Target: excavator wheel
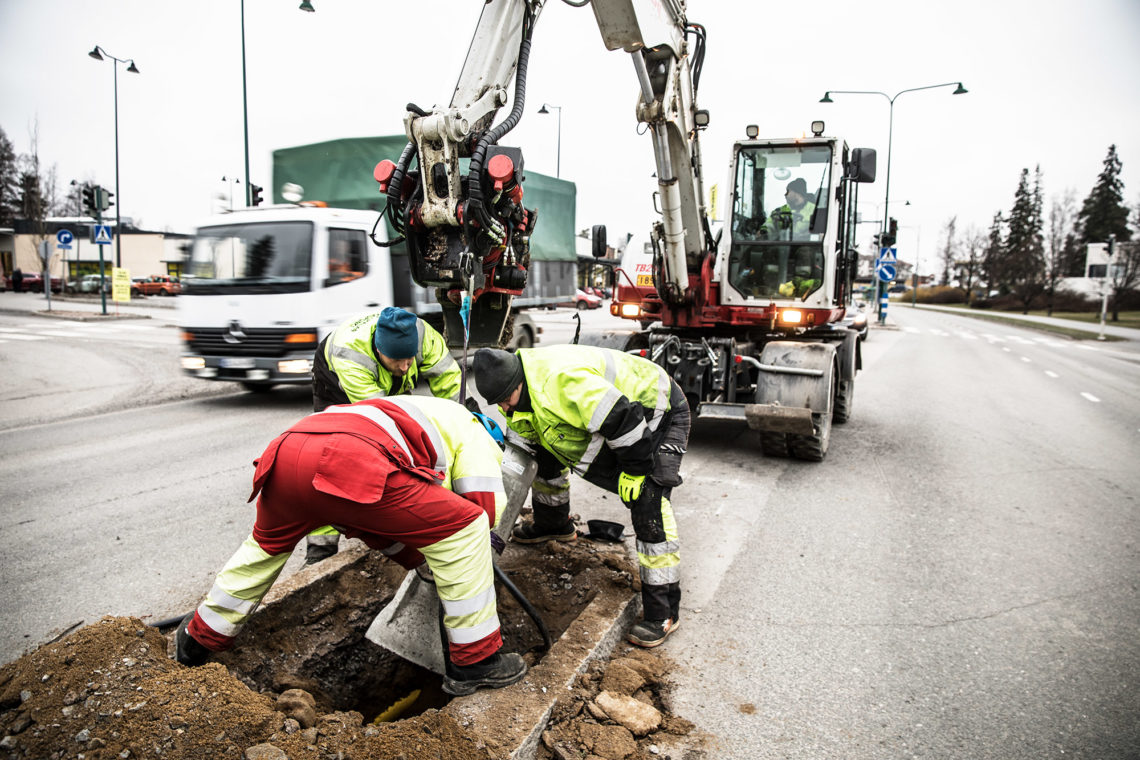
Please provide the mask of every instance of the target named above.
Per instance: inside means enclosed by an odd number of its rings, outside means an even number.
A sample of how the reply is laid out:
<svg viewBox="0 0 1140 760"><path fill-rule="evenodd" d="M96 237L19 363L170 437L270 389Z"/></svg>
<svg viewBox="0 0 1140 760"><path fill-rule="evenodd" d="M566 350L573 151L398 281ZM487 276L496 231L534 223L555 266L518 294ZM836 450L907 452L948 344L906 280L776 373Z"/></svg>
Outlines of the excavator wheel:
<svg viewBox="0 0 1140 760"><path fill-rule="evenodd" d="M850 418L853 403L854 385L854 380L844 380L839 382L839 388L835 397L835 401L832 419L834 423L839 424L846 423Z"/></svg>
<svg viewBox="0 0 1140 760"><path fill-rule="evenodd" d="M788 434L788 441L792 456L799 459L818 462L824 459L828 450L833 413L813 413L812 419L816 432L812 435ZM831 407L834 411L838 393L838 368L832 363L829 390L832 401Z"/></svg>
<svg viewBox="0 0 1140 760"><path fill-rule="evenodd" d="M789 436L781 432L764 431L760 433L760 443L763 454L770 457L788 457L790 453L788 443Z"/></svg>

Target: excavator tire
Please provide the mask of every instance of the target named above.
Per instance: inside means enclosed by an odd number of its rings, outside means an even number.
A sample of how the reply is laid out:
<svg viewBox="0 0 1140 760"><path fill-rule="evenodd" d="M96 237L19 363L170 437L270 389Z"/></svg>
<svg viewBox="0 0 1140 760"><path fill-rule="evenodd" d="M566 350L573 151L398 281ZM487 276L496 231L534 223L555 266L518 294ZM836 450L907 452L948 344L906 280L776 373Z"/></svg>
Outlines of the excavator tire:
<svg viewBox="0 0 1140 760"><path fill-rule="evenodd" d="M760 433L760 443L763 454L770 457L787 457L790 455L788 443L789 436L785 433L764 431Z"/></svg>
<svg viewBox="0 0 1140 760"><path fill-rule="evenodd" d="M836 395L832 419L834 423L841 424L846 423L850 418L852 408L854 391L854 380L844 380L839 382L839 388Z"/></svg>
<svg viewBox="0 0 1140 760"><path fill-rule="evenodd" d="M825 458L829 445L833 414L825 413L814 413L812 417L816 432L812 435L806 435L788 434L788 442L791 453L794 457L802 460L819 462ZM833 362L831 367L830 386L830 392L832 399L831 407L834 411L838 393L838 369Z"/></svg>

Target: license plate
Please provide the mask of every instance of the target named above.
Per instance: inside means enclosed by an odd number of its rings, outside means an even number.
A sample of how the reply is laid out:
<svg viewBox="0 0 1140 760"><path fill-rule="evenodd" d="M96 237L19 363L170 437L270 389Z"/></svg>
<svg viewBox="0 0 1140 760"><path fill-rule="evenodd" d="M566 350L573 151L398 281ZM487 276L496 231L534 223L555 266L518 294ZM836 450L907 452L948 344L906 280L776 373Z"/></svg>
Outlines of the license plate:
<svg viewBox="0 0 1140 760"><path fill-rule="evenodd" d="M220 367L228 369L250 369L255 367L255 360L250 357L223 357L220 361Z"/></svg>
<svg viewBox="0 0 1140 760"><path fill-rule="evenodd" d="M653 275L649 274L637 274L636 285L638 287L654 287Z"/></svg>

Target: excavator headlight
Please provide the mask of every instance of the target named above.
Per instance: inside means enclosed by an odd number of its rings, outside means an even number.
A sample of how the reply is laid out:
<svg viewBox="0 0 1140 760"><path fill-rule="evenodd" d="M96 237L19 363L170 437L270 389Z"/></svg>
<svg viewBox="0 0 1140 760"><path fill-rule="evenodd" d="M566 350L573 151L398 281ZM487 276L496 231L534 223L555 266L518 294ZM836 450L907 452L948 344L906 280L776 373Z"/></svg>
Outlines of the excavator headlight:
<svg viewBox="0 0 1140 760"><path fill-rule="evenodd" d="M814 136L818 137L822 135L826 126L822 120L811 121L811 130Z"/></svg>
<svg viewBox="0 0 1140 760"><path fill-rule="evenodd" d="M785 309L779 312L779 320L781 323L791 325L802 324L803 320L803 312L798 309Z"/></svg>
<svg viewBox="0 0 1140 760"><path fill-rule="evenodd" d="M620 316L627 318L638 318L641 314L641 308L639 304L633 303L622 303L620 309L621 311Z"/></svg>
<svg viewBox="0 0 1140 760"><path fill-rule="evenodd" d="M756 139L759 134L759 130L758 125L746 125L746 136L750 139Z"/></svg>

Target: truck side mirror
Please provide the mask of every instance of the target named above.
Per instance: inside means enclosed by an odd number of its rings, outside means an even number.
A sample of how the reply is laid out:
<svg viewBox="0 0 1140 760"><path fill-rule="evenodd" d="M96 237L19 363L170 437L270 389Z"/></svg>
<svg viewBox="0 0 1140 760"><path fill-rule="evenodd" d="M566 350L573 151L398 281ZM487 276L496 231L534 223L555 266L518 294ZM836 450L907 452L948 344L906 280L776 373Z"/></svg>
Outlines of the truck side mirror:
<svg viewBox="0 0 1140 760"><path fill-rule="evenodd" d="M596 258L604 258L607 252L606 225L594 225L591 230L592 248L592 255Z"/></svg>
<svg viewBox="0 0 1140 760"><path fill-rule="evenodd" d="M855 148L852 152L850 161L847 167L848 178L855 182L862 183L869 183L874 182L876 174L876 150L867 148Z"/></svg>

